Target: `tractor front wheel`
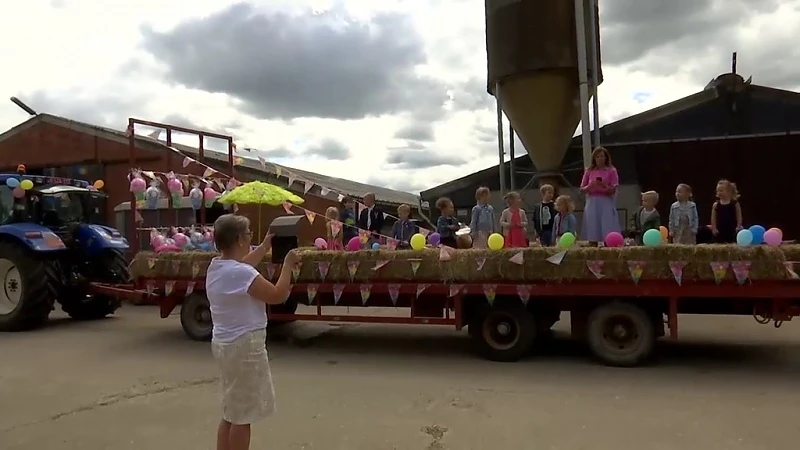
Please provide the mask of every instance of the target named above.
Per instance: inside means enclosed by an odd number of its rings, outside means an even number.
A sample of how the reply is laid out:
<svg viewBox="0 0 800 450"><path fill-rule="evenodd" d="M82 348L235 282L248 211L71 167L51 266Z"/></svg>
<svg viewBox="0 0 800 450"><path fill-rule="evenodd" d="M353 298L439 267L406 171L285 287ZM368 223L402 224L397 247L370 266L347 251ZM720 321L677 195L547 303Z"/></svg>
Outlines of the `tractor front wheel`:
<svg viewBox="0 0 800 450"><path fill-rule="evenodd" d="M19 244L10 242L0 242L0 294L0 331L22 331L37 328L44 324L53 308L55 297L55 291L50 273L51 265L33 252Z"/></svg>
<svg viewBox="0 0 800 450"><path fill-rule="evenodd" d="M78 320L96 320L104 318L117 310L121 303L118 298L106 295L87 294L80 290L81 295L65 296L61 298L62 310L72 318ZM95 272L89 281L97 281L107 283L125 283L129 281L130 277L127 263L122 253L117 250L107 250L99 256L92 266Z"/></svg>

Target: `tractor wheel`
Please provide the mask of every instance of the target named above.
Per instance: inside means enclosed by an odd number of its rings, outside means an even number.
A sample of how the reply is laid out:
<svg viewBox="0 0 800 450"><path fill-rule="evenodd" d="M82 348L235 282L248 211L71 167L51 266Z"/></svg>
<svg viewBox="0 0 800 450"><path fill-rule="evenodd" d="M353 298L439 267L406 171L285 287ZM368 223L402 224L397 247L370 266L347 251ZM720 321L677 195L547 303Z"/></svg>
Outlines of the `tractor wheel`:
<svg viewBox="0 0 800 450"><path fill-rule="evenodd" d="M615 302L597 306L589 316L587 324L587 338L590 349L597 358L607 365L618 367L633 367L641 364L649 358L654 350L655 340L655 329L652 318L640 307L626 303Z"/></svg>
<svg viewBox="0 0 800 450"><path fill-rule="evenodd" d="M522 358L533 346L536 336L536 329L534 316L519 303L509 303L491 307L478 317L469 326L470 334L474 341L480 354L490 360L502 362L515 362Z"/></svg>
<svg viewBox="0 0 800 450"><path fill-rule="evenodd" d="M197 341L210 341L212 338L213 326L208 298L204 293L195 292L184 299L180 312L180 319L183 330L190 339Z"/></svg>
<svg viewBox="0 0 800 450"><path fill-rule="evenodd" d="M53 308L55 297L55 291L50 264L26 248L19 244L8 242L0 242L0 281L2 285L0 292L0 331L22 331L36 328L44 324Z"/></svg>
<svg viewBox="0 0 800 450"><path fill-rule="evenodd" d="M104 318L117 310L121 303L118 298L106 295L88 295L83 294L61 298L62 310L72 318L78 320L96 320ZM109 250L102 253L93 264L95 272L94 278L90 280L108 283L125 283L129 281L130 277L126 260L122 253L117 250Z"/></svg>

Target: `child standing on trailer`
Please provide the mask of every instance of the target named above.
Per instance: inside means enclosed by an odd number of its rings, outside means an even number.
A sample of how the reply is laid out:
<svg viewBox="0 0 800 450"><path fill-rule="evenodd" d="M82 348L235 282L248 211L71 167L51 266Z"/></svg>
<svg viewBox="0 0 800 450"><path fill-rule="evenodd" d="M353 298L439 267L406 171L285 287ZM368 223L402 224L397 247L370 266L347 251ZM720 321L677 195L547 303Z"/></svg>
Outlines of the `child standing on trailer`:
<svg viewBox="0 0 800 450"><path fill-rule="evenodd" d="M355 203L351 197L345 196L340 201L340 211L339 220L342 224L342 228L341 230L343 243L346 245L352 238L358 236L358 230L356 222L356 217L354 209L355 207Z"/></svg>
<svg viewBox="0 0 800 450"><path fill-rule="evenodd" d="M658 192L650 190L641 194L641 206L633 217L635 238L638 245L642 245L643 236L646 231L653 229L659 230L661 223L660 216L656 208L659 198Z"/></svg>
<svg viewBox="0 0 800 450"><path fill-rule="evenodd" d="M399 218L393 225L392 234L392 238L398 242L397 249L407 249L411 247L409 242L411 238L417 231L417 227L409 218L411 210L409 206L405 204L401 204L397 210Z"/></svg>
<svg viewBox="0 0 800 450"><path fill-rule="evenodd" d="M328 250L344 250L343 239L343 227L339 221L340 215L339 210L335 207L328 207L325 213ZM338 223L338 231L335 231L336 227L333 223Z"/></svg>
<svg viewBox="0 0 800 450"><path fill-rule="evenodd" d="M528 247L527 230L528 221L524 210L520 209L521 199L519 193L511 191L505 197L508 207L501 214L499 223L505 240L505 247L509 248Z"/></svg>
<svg viewBox="0 0 800 450"><path fill-rule="evenodd" d="M453 216L454 212L454 206L451 200L445 196L437 200L436 205L440 212L440 216L437 220L437 232L440 236L440 244L446 246L453 248L458 248L457 240L455 234L460 228L459 221Z"/></svg>
<svg viewBox="0 0 800 450"><path fill-rule="evenodd" d="M711 222L712 233L716 243L732 243L736 242L736 233L743 228L742 223L742 214L737 186L728 180L724 179L717 182L716 191L717 200L712 207Z"/></svg>
<svg viewBox="0 0 800 450"><path fill-rule="evenodd" d="M572 213L574 207L570 197L566 195L561 195L556 199L555 204L557 214L553 220L552 241L554 243L558 243L559 238L564 234L568 232L576 235L577 224L577 220Z"/></svg>
<svg viewBox="0 0 800 450"><path fill-rule="evenodd" d="M689 185L682 183L676 187L676 201L670 206L669 223L669 234L674 244L691 245L696 244L699 220L696 204L692 200L692 191Z"/></svg>
<svg viewBox="0 0 800 450"><path fill-rule="evenodd" d="M497 231L495 220L493 207L489 204L490 194L489 188L485 187L481 187L476 190L475 196L477 204L472 208L470 228L473 239L473 248L486 249L488 244L488 236Z"/></svg>
<svg viewBox="0 0 800 450"><path fill-rule="evenodd" d="M536 209L533 215L533 222L535 231L542 246L553 246L552 238L553 234L553 219L557 213L554 202L554 195L555 191L553 186L549 184L545 184L540 187L540 191L542 200Z"/></svg>

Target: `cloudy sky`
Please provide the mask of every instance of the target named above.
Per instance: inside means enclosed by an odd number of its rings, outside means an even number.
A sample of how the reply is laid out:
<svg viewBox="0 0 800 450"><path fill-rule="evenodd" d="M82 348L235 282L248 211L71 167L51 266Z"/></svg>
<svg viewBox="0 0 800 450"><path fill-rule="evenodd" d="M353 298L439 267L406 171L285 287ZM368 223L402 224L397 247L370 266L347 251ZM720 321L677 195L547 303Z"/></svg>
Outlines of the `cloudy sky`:
<svg viewBox="0 0 800 450"><path fill-rule="evenodd" d="M245 3L219 0L140 0L133 2L90 0L13 0L13 14L0 14L0 130L26 120L26 114L5 99L16 94L36 110L124 130L128 116L202 128L235 136L238 145L259 148L265 158L284 165L412 192L431 187L496 163L495 113L485 87L486 68L483 2L474 0L253 0ZM800 48L795 41L800 24L800 0L601 0L601 29L605 81L599 92L603 124L698 91L714 76L729 70L731 51L739 51L739 72L757 84L800 90Z"/></svg>

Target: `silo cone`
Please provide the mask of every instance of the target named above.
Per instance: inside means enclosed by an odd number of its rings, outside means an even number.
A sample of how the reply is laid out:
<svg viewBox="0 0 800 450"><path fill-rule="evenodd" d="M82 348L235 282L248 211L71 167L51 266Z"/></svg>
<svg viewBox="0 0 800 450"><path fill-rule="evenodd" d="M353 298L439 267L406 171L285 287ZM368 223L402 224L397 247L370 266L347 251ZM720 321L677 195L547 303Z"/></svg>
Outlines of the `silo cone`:
<svg viewBox="0 0 800 450"><path fill-rule="evenodd" d="M538 172L543 175L539 179L539 184L550 183L557 186L563 180L559 174L565 152L580 120L580 101L574 0L485 0L488 83L489 94L496 95L499 82L499 98L501 107L527 150ZM591 29L590 0L584 0L584 18L587 40L587 65L591 72ZM598 72L598 82L602 82L602 71ZM599 36L596 42L599 57Z"/></svg>

